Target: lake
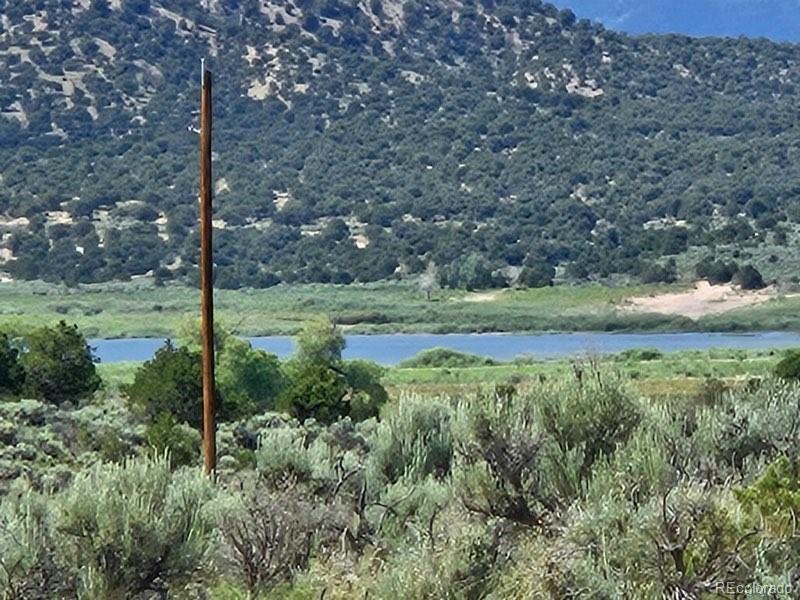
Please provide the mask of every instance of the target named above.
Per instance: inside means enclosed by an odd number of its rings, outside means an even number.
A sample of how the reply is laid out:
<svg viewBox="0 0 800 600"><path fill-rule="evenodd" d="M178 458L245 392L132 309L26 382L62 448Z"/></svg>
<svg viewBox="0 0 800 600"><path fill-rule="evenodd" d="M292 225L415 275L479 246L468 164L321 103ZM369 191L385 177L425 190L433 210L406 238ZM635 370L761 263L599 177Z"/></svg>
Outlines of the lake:
<svg viewBox="0 0 800 600"><path fill-rule="evenodd" d="M509 334L418 334L348 335L344 357L350 359L368 359L389 366L411 357L423 350L438 347L444 347L489 357L499 360L509 360L523 355L541 359L564 358L589 353L602 354L617 353L628 349L655 348L665 352L685 350L703 350L712 348L761 349L800 347L800 334L791 332L717 333L700 332L682 333L579 333ZM110 339L89 340L102 363L148 360L163 343L163 339L150 338ZM254 346L276 354L283 358L290 355L294 348L293 340L286 335L248 338Z"/></svg>

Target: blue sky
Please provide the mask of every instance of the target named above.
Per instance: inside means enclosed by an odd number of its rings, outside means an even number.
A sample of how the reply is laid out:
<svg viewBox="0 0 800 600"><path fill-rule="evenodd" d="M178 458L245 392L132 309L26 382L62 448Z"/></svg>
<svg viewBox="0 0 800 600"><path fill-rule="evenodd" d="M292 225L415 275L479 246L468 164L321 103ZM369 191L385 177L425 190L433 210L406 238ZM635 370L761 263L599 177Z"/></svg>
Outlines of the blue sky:
<svg viewBox="0 0 800 600"><path fill-rule="evenodd" d="M734 36L765 37L779 41L800 42L800 0L551 0L559 7L572 9L579 17L600 21L609 28L633 33L666 32L682 33L695 36Z"/></svg>

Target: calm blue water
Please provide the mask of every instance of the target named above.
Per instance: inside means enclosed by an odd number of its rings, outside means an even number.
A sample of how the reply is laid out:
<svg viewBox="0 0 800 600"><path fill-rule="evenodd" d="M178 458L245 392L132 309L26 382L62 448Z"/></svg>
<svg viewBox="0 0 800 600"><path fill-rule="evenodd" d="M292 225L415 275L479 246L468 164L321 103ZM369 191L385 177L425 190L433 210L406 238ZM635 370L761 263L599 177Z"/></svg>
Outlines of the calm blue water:
<svg viewBox="0 0 800 600"><path fill-rule="evenodd" d="M665 352L716 348L761 349L800 347L800 334L789 332L760 332L744 334L695 332L691 333L655 333L633 334L611 333L558 333L527 335L503 334L450 334L446 335L426 334L348 335L344 357L350 359L359 358L372 360L385 365L393 365L426 349L444 347L489 357L499 360L508 360L524 355L539 358L561 358L587 353L615 353L634 348L656 348ZM102 363L148 360L163 343L163 339L145 338L90 341ZM249 337L254 346L285 357L293 352L294 346L292 338L284 336Z"/></svg>

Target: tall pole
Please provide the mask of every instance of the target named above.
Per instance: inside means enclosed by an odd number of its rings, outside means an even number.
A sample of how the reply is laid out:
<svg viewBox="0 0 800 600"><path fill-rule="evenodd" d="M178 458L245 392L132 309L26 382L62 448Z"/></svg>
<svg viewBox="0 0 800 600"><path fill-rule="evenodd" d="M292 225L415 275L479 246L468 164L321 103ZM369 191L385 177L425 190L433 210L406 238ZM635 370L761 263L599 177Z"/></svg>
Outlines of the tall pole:
<svg viewBox="0 0 800 600"><path fill-rule="evenodd" d="M212 120L212 74L206 69L204 59L201 63L200 144L199 170L200 174L199 191L201 252L200 257L201 301L202 357L203 425L204 472L213 477L216 470L215 386L214 367L213 274L212 239L212 162L211 158Z"/></svg>

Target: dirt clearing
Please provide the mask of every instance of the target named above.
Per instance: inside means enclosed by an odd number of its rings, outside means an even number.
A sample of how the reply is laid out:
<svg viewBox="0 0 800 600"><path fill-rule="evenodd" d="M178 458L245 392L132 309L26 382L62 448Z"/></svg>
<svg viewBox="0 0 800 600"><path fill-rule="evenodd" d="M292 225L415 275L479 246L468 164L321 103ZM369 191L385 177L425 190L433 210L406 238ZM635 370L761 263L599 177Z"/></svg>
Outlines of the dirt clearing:
<svg viewBox="0 0 800 600"><path fill-rule="evenodd" d="M761 304L777 296L775 288L766 288L762 290L747 291L736 288L730 284L712 286L707 282L698 282L694 289L685 292L671 293L645 297L636 297L627 299L620 307L623 311L631 313L654 313L683 316L696 319L709 315L721 314L736 309Z"/></svg>

